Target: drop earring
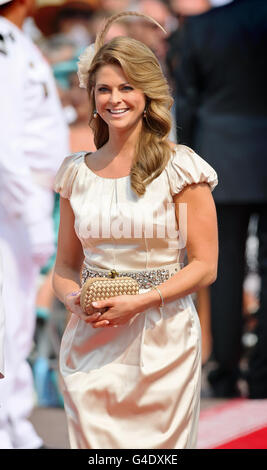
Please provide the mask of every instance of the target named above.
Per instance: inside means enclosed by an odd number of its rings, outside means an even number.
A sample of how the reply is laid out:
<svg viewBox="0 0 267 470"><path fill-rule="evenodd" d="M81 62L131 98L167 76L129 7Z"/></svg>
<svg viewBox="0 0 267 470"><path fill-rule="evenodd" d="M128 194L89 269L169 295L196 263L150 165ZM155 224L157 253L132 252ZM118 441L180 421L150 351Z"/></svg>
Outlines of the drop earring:
<svg viewBox="0 0 267 470"><path fill-rule="evenodd" d="M148 110L144 109L143 116L145 119L147 116L147 111Z"/></svg>
<svg viewBox="0 0 267 470"><path fill-rule="evenodd" d="M93 113L93 118L96 119L97 117L97 112L95 109Z"/></svg>

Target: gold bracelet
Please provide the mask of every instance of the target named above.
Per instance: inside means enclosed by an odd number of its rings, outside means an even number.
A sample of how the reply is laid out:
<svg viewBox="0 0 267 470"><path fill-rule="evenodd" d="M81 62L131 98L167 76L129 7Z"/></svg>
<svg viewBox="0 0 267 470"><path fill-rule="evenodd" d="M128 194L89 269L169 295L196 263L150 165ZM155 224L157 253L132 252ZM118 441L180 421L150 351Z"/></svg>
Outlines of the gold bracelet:
<svg viewBox="0 0 267 470"><path fill-rule="evenodd" d="M160 307L163 307L164 305L164 300L161 292L159 288L160 287L154 286L151 287L154 289L156 289L159 294L161 299L161 303Z"/></svg>

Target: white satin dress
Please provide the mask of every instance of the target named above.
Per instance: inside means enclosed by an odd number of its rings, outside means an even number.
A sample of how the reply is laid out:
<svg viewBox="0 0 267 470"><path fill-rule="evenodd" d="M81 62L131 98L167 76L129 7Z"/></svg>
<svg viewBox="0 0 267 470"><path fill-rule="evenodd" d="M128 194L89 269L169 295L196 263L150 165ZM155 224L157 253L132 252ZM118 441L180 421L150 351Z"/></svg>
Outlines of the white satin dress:
<svg viewBox="0 0 267 470"><path fill-rule="evenodd" d="M201 369L201 334L198 316L190 296L167 303L161 308L151 308L135 316L127 325L95 329L73 314L67 326L62 339L60 358L60 370L71 448L90 449L183 449L196 447L200 399ZM175 211L172 196L180 192L186 185L203 182L208 183L212 191L217 183L217 175L211 166L188 147L177 145L164 171L146 187L146 193L141 197L136 196L130 186L130 176L118 178L106 178L95 174L85 163L85 151L66 157L57 175L55 189L63 198L69 198L75 217L75 229L83 247L86 265L95 269L126 271L151 270L168 266L173 274L182 268L186 249L177 240ZM168 231L164 230L168 223Z"/></svg>

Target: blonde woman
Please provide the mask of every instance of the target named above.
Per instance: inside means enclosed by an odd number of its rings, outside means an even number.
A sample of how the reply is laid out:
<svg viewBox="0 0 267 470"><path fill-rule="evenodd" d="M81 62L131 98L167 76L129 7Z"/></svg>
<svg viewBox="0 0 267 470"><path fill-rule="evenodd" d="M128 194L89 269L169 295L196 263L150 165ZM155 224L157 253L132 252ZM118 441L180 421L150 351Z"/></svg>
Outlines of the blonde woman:
<svg viewBox="0 0 267 470"><path fill-rule="evenodd" d="M94 48L89 47L81 58L79 66L80 85L87 87L90 103L90 125L93 130L96 148L95 152L83 151L65 158L57 176L56 189L61 194L61 216L57 256L53 279L54 291L72 314L62 340L60 362L65 408L67 414L71 448L104 448L125 449L194 448L196 444L200 397L201 354L199 321L190 293L215 281L217 266L217 230L216 215L211 190L217 185L217 175L209 165L189 148L169 142L168 137L171 126L170 110L172 101L166 81L156 58L149 48L140 42L127 37L116 37L104 45L105 35L110 25L123 15L116 15L109 20L97 39ZM118 296L95 303L89 314L84 313L80 305L80 271L84 280L96 276L107 276L111 269L139 280L139 294ZM183 260L187 249L188 264L183 267Z"/></svg>

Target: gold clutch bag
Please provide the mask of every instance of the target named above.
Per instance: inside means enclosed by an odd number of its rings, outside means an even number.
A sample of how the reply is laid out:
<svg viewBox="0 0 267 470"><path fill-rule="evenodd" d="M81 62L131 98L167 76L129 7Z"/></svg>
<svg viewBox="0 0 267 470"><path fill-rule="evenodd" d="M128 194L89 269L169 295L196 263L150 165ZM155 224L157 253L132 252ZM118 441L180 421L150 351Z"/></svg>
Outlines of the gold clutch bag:
<svg viewBox="0 0 267 470"><path fill-rule="evenodd" d="M118 277L116 271L111 271L112 278L98 277L87 279L83 285L81 292L80 301L81 307L85 312L91 305L91 303L95 301L108 299L108 298L121 295L135 295L139 293L139 287L138 282L134 279L130 277Z"/></svg>

